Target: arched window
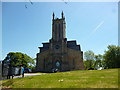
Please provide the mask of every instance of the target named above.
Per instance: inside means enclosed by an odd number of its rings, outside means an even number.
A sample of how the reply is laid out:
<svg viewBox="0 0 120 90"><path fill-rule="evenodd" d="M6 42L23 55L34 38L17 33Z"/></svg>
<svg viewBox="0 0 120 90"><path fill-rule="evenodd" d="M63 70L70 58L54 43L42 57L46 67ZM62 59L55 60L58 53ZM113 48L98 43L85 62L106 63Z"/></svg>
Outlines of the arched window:
<svg viewBox="0 0 120 90"><path fill-rule="evenodd" d="M54 33L56 40L57 38L57 24L55 24L55 33L54 31L55 35Z"/></svg>
<svg viewBox="0 0 120 90"><path fill-rule="evenodd" d="M60 31L61 27L60 28L61 25L59 23L59 32L58 30L59 34L59 41L60 39L60 35L61 29Z"/></svg>

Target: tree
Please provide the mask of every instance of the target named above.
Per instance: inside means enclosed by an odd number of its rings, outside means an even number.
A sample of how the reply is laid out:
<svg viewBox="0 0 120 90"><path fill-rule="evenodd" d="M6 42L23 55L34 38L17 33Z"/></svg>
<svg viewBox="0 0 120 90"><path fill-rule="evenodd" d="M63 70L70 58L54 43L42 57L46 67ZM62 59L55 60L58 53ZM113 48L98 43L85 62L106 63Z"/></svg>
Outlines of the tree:
<svg viewBox="0 0 120 90"><path fill-rule="evenodd" d="M84 60L84 65L86 70L93 69L94 69L94 65L95 61L93 60Z"/></svg>
<svg viewBox="0 0 120 90"><path fill-rule="evenodd" d="M95 56L93 51L89 50L85 52L84 55L85 60L84 63L86 69L93 69L94 67L94 62L95 64L94 57Z"/></svg>
<svg viewBox="0 0 120 90"><path fill-rule="evenodd" d="M106 50L104 55L105 63L106 67L109 68L120 68L120 47L118 46L113 45L109 45L108 48L107 52Z"/></svg>
<svg viewBox="0 0 120 90"><path fill-rule="evenodd" d="M94 52L90 50L89 50L85 52L84 55L85 60L94 60Z"/></svg>
<svg viewBox="0 0 120 90"><path fill-rule="evenodd" d="M103 56L100 54L96 55L95 56L95 62L94 67L103 67Z"/></svg>
<svg viewBox="0 0 120 90"><path fill-rule="evenodd" d="M30 66L30 64L34 64L33 59L29 56L26 54L19 52L12 52L8 53L4 60L4 62L6 62L10 64L10 65L14 67L15 66L21 66L21 65L26 68L29 68Z"/></svg>
<svg viewBox="0 0 120 90"><path fill-rule="evenodd" d="M36 58L33 58L29 64L28 62L29 66L29 69L32 69L32 71L35 71L36 65Z"/></svg>

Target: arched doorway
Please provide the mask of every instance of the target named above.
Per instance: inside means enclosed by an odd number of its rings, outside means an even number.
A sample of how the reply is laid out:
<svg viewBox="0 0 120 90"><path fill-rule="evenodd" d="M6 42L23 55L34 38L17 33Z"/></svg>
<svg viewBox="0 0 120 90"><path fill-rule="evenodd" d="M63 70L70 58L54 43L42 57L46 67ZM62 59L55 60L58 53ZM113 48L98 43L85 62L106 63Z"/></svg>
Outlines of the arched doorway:
<svg viewBox="0 0 120 90"><path fill-rule="evenodd" d="M52 72L60 72L61 70L61 66L62 64L60 59L55 59L53 65Z"/></svg>
<svg viewBox="0 0 120 90"><path fill-rule="evenodd" d="M55 68L57 72L61 71L61 61L60 60L56 60L55 64Z"/></svg>

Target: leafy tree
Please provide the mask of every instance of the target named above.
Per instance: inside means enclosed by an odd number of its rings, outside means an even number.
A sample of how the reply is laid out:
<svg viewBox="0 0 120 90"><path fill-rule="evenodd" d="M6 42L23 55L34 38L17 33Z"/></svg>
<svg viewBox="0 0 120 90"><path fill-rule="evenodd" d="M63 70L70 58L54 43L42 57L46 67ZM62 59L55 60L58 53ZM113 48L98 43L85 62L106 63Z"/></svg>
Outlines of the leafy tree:
<svg viewBox="0 0 120 90"><path fill-rule="evenodd" d="M6 62L10 64L12 66L21 66L21 65L26 68L29 68L30 66L30 64L34 64L33 59L29 56L26 54L24 54L20 52L11 52L9 53L8 53L4 60L4 62Z"/></svg>
<svg viewBox="0 0 120 90"><path fill-rule="evenodd" d="M113 45L109 45L108 48L107 52L106 50L104 55L105 63L106 67L109 68L120 68L120 47L118 46Z"/></svg>
<svg viewBox="0 0 120 90"><path fill-rule="evenodd" d="M35 70L36 66L36 58L32 59L30 63L27 64L29 64L29 68L33 70Z"/></svg>
<svg viewBox="0 0 120 90"><path fill-rule="evenodd" d="M93 51L89 50L85 52L84 55L85 60L94 60L94 56L95 56Z"/></svg>
<svg viewBox="0 0 120 90"><path fill-rule="evenodd" d="M84 63L86 69L93 69L94 67L94 62L95 64L94 58L95 56L93 51L89 50L85 52L84 55L85 60Z"/></svg>
<svg viewBox="0 0 120 90"><path fill-rule="evenodd" d="M90 69L94 69L94 65L95 61L93 60L84 60L84 65L86 70Z"/></svg>
<svg viewBox="0 0 120 90"><path fill-rule="evenodd" d="M100 54L96 55L95 56L95 62L94 67L103 67L103 56Z"/></svg>

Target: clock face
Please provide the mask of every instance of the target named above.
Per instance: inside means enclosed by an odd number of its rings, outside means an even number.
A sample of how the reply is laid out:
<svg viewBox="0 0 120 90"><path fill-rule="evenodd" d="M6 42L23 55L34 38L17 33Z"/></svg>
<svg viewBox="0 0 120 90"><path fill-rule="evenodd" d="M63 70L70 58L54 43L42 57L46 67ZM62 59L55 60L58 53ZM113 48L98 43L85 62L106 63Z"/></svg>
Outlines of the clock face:
<svg viewBox="0 0 120 90"><path fill-rule="evenodd" d="M58 60L56 63L57 68L58 67L60 67L60 62Z"/></svg>
<svg viewBox="0 0 120 90"><path fill-rule="evenodd" d="M58 45L56 45L55 48L58 49L61 47Z"/></svg>

